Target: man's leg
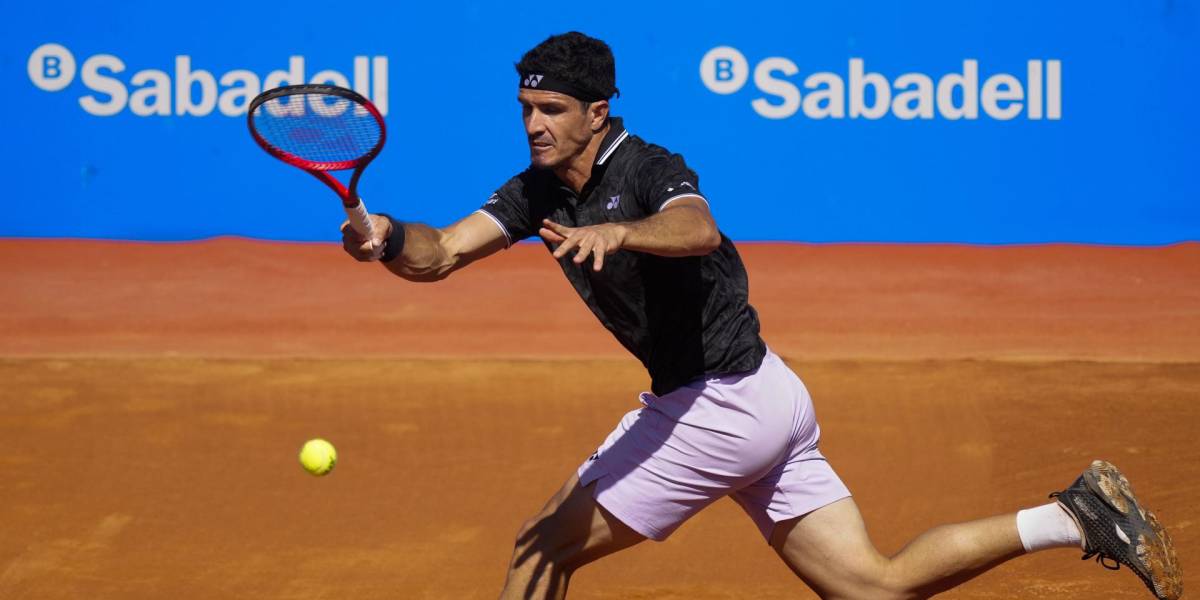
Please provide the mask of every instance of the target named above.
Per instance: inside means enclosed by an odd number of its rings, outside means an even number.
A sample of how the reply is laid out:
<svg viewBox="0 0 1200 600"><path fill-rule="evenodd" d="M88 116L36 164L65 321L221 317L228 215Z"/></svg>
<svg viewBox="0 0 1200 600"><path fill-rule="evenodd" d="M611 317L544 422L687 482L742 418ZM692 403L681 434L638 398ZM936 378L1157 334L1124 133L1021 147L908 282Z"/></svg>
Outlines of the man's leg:
<svg viewBox="0 0 1200 600"><path fill-rule="evenodd" d="M1157 598L1175 600L1182 594L1182 578L1171 539L1154 515L1137 501L1125 477L1110 463L1096 460L1068 489L1054 494L1059 504L958 524L940 526L923 533L890 559L879 554L870 541L854 500L847 497L803 516L779 522L771 536L771 544L791 569L825 598L922 598L952 588L1003 562L1029 551L1058 546L1081 546L1086 559L1096 555L1107 567L1128 566Z"/></svg>
<svg viewBox="0 0 1200 600"><path fill-rule="evenodd" d="M958 524L937 527L920 535L891 558L881 555L869 539L863 520L853 499L845 498L803 516L779 523L772 534L771 545L795 573L824 598L924 598L955 586L1001 563L1025 552L1016 527L1016 514L1011 514Z"/></svg>
<svg viewBox="0 0 1200 600"><path fill-rule="evenodd" d="M771 354L758 371L693 382L660 396L647 392L639 396L641 406L626 413L613 431L538 514L524 525L518 539L502 598L563 598L571 572L583 565L648 538L661 541L703 508L749 483L761 479L792 443L796 407L780 394L799 393L787 388L800 382Z"/></svg>
<svg viewBox="0 0 1200 600"><path fill-rule="evenodd" d="M626 526L595 502L591 489L595 482L586 487L578 485L578 475L572 475L538 514L524 524L518 535L505 586L500 596L502 600L519 599L565 598L570 575L584 565L607 555L639 543L646 538Z"/></svg>

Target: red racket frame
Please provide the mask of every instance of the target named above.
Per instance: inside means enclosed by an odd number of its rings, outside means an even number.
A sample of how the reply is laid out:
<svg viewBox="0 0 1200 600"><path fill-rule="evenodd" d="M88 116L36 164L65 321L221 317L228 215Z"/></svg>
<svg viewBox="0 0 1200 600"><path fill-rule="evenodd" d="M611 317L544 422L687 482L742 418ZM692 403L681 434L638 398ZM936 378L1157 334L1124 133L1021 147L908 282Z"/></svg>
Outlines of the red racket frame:
<svg viewBox="0 0 1200 600"><path fill-rule="evenodd" d="M367 239L374 238L374 229L367 215L365 207L356 192L359 179L368 164L381 152L387 137L386 127L382 114L368 99L354 91L343 87L318 84L304 84L280 87L265 91L254 98L248 106L247 117L248 128L253 138L267 153L288 164L308 172L338 194L355 230ZM323 162L312 161L288 152L269 143L257 130L254 124L255 110L267 101L282 97L302 94L317 94L340 97L363 107L376 121L380 129L380 138L372 148L357 159L341 161ZM354 169L347 187L328 172Z"/></svg>

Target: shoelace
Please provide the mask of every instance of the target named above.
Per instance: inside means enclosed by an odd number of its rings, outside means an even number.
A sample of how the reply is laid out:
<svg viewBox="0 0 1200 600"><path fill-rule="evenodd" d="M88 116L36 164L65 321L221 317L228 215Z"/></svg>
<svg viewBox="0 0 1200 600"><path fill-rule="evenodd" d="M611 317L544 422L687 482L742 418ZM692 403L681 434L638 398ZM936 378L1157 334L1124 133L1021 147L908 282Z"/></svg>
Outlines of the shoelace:
<svg viewBox="0 0 1200 600"><path fill-rule="evenodd" d="M1087 560L1095 557L1097 563L1102 565L1106 569L1115 571L1120 569L1120 564L1117 559L1107 554L1097 550L1097 551L1088 552L1083 555L1081 560ZM1111 560L1113 564L1110 566L1104 559Z"/></svg>
<svg viewBox="0 0 1200 600"><path fill-rule="evenodd" d="M1120 562L1114 557L1099 550L1095 550L1083 553L1081 560L1088 560L1095 557L1097 563L1107 569L1116 571L1120 569ZM1052 492L1047 496L1052 499L1057 499L1063 492ZM1104 560L1112 561L1111 565Z"/></svg>

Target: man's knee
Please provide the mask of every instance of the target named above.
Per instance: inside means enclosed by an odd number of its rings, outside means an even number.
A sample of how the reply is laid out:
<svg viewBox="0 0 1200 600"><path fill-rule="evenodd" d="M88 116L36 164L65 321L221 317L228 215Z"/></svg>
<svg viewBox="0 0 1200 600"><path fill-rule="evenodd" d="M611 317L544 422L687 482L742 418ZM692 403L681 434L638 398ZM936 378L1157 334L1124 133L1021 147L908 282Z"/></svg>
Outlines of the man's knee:
<svg viewBox="0 0 1200 600"><path fill-rule="evenodd" d="M923 598L927 598L933 594L924 593L898 581L888 581L883 581L875 582L869 588L872 593L868 596L862 596L873 598L880 600L913 600Z"/></svg>
<svg viewBox="0 0 1200 600"><path fill-rule="evenodd" d="M814 586L820 588L820 596L825 599L864 600L910 600L927 597L931 594L924 594L919 590L912 589L901 577L891 577L888 570L884 568L867 572L851 573L844 573L840 576L827 579L823 585Z"/></svg>

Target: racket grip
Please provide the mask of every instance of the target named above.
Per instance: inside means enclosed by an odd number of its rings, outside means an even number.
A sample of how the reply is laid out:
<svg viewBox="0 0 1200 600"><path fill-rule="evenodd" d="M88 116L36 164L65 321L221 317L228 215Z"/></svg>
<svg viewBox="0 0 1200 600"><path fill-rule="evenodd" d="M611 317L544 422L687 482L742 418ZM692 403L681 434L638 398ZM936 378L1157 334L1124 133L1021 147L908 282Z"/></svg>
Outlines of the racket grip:
<svg viewBox="0 0 1200 600"><path fill-rule="evenodd" d="M363 202L360 200L353 206L343 206L351 226L362 237L367 240L374 241L376 237L375 229L369 217ZM384 245L380 244L374 249L374 258L379 258L382 254Z"/></svg>
<svg viewBox="0 0 1200 600"><path fill-rule="evenodd" d="M371 240L375 238L375 233L373 225L370 220L364 204L361 199L353 206L343 206L348 217L351 227L365 239Z"/></svg>

